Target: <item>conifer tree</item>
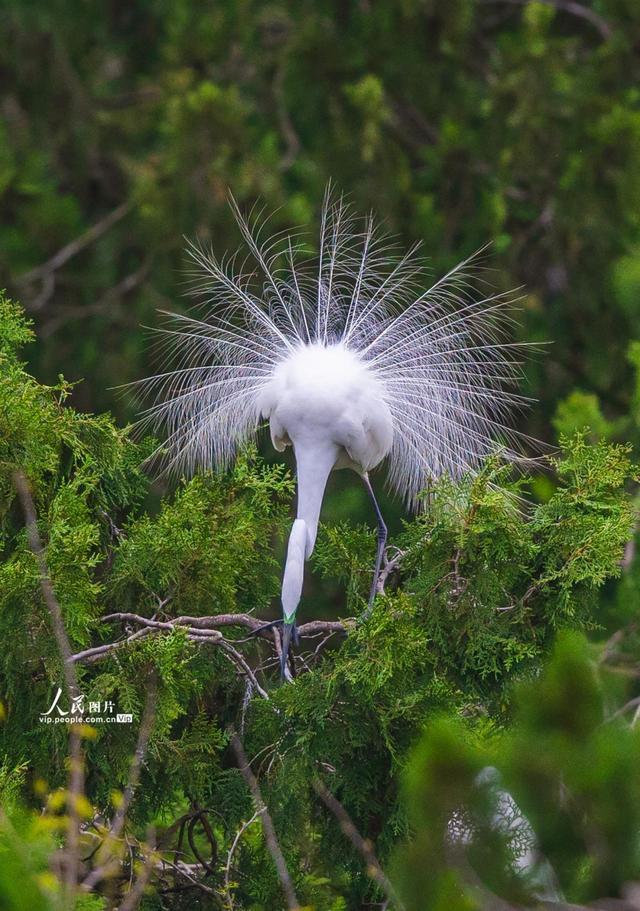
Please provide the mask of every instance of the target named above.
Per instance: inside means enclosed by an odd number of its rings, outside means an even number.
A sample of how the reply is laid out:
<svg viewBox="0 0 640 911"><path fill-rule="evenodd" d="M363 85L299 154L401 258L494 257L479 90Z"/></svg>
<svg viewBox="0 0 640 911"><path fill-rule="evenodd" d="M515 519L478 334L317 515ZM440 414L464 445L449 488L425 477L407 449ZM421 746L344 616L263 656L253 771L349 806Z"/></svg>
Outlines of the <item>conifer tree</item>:
<svg viewBox="0 0 640 911"><path fill-rule="evenodd" d="M638 746L629 726L637 701L633 685L638 640L627 607L637 585L634 567L616 584L635 520L631 486L636 478L627 446L589 441L583 432L564 440L547 499L536 504L527 493L533 481L513 478L499 461L489 462L478 477L453 484L445 479L428 492L428 507L389 542L374 613L360 625L376 541L372 528L342 524L322 527L313 571L346 582L347 595L338 619L317 619L304 623L295 682L279 686L274 630L260 630L280 587L276 546L287 524L293 487L288 471L248 450L230 474L183 481L154 505L141 463L156 442L135 442L109 418L74 411L68 382L43 387L25 371L20 350L33 336L20 308L3 298L0 308L0 622L2 626L0 764L0 895L7 910L73 907L63 885L73 815L79 819L78 908L127 908L134 899L147 909L285 907L283 883L273 859L272 830L298 903L322 911L365 908L391 891L396 906L436 908L444 899L483 905L485 892L525 906L534 892L506 863L515 851L504 832L491 830L491 795L469 796L482 769L493 767L520 809L568 901L619 896L638 873L632 838L640 805L632 764ZM112 703L134 723L81 726L84 786L74 795L68 783L69 724L40 722L66 676L32 535L34 527L42 543L45 572L60 609L80 690L88 703ZM443 849L442 828L461 805L483 836L464 863L486 879L468 882ZM587 630L591 643L566 639L543 677L539 676L559 631ZM564 780L584 807L577 818L553 803ZM29 527L15 484L20 474L26 479L36 522ZM239 741L260 796L248 787L247 771L231 744ZM589 840L589 813L603 830L595 848Z"/></svg>

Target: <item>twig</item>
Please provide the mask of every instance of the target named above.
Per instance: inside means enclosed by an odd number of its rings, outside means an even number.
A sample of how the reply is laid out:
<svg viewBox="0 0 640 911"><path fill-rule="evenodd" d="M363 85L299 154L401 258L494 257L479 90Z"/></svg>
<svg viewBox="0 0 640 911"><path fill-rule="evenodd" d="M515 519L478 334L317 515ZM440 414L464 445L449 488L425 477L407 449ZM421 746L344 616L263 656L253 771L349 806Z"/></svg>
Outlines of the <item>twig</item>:
<svg viewBox="0 0 640 911"><path fill-rule="evenodd" d="M69 661L72 654L71 648L64 624L63 614L54 592L48 570L44 548L37 525L37 518L34 503L26 477L22 471L15 471L13 478L23 509L29 546L36 558L40 575L39 580L43 596L51 618L53 630L59 650L64 662L64 674L68 695L72 698L78 694L78 682L75 669Z"/></svg>
<svg viewBox="0 0 640 911"><path fill-rule="evenodd" d="M233 898L231 893L230 876L231 864L233 856L241 838L244 833L264 812L264 807L254 813L248 820L243 823L236 833L227 855L227 859L225 867L224 886L226 895L228 902L229 911L233 911Z"/></svg>
<svg viewBox="0 0 640 911"><path fill-rule="evenodd" d="M269 700L268 694L260 685L253 671L238 650L232 647L227 640L221 639L218 643L225 653L232 657L234 663L240 666L260 696L265 700Z"/></svg>
<svg viewBox="0 0 640 911"><path fill-rule="evenodd" d="M151 266L151 259L149 258L136 270L126 276L106 291L95 301L91 304L61 309L40 327L39 332L40 337L47 338L57 331L60 327L69 321L78 320L102 313L110 308L113 301L124 296L129 293L145 280ZM37 305L37 299L31 304L31 309L41 309L41 305Z"/></svg>
<svg viewBox="0 0 640 911"><path fill-rule="evenodd" d="M619 647L624 641L626 636L635 634L637 630L637 624L633 622L615 631L610 638L606 641L598 659L598 664L605 664L612 658L617 655Z"/></svg>
<svg viewBox="0 0 640 911"><path fill-rule="evenodd" d="M451 867L458 871L465 883L472 891L477 906L488 911L524 911L523 907L511 903L495 893L487 887L468 861L463 845L450 843L446 848L447 859ZM554 911L586 911L586 908L576 905L550 901L543 901L539 903L541 908L554 909Z"/></svg>
<svg viewBox="0 0 640 911"><path fill-rule="evenodd" d="M147 835L147 839L149 850L143 868L138 875L132 887L119 907L118 911L135 911L139 904L154 867L154 851L155 835L152 829Z"/></svg>
<svg viewBox="0 0 640 911"><path fill-rule="evenodd" d="M122 800L114 818L110 833L112 838L117 838L122 830L129 807L140 779L141 769L147 749L155 718L157 694L157 675L155 670L151 673L147 683L145 704L138 734L136 749L131 760L127 784L123 793Z"/></svg>
<svg viewBox="0 0 640 911"><path fill-rule="evenodd" d="M118 641L90 648L74 654L67 660L72 663L82 663L89 664L99 660L114 651L134 641L149 635L153 634L154 630L148 627L144 627L131 635Z"/></svg>
<svg viewBox="0 0 640 911"><path fill-rule="evenodd" d="M217 891L199 880L195 876L195 871L201 870L199 865L188 864L181 861L171 861L163 857L157 865L164 873L164 867L167 866L186 879L193 886L210 895L214 896L219 900L219 895Z"/></svg>
<svg viewBox="0 0 640 911"><path fill-rule="evenodd" d="M612 713L605 721L609 722L623 715L632 708L640 708L640 696L632 699ZM632 727L636 724L636 712L631 723Z"/></svg>
<svg viewBox="0 0 640 911"><path fill-rule="evenodd" d="M280 847L272 820L262 796L258 782L250 767L243 747L237 733L233 732L231 739L231 744L236 756L239 768L251 792L257 811L262 814L262 825L267 846L272 856L288 906L289 911L301 911L300 907L286 863Z"/></svg>
<svg viewBox="0 0 640 911"><path fill-rule="evenodd" d="M286 55L283 54L273 80L273 92L276 100L277 112L281 131L286 143L286 151L279 163L279 169L284 172L291 168L299 154L301 147L300 139L294 127L287 107L284 88L284 84L286 72Z"/></svg>
<svg viewBox="0 0 640 911"><path fill-rule="evenodd" d="M636 552L637 523L635 523L631 531L631 536L625 545L623 556L621 563L622 570L626 573L630 570L635 558Z"/></svg>
<svg viewBox="0 0 640 911"><path fill-rule="evenodd" d="M276 628L265 628L264 622L248 614L223 614L203 617L181 616L171 620L159 620L154 617L149 618L132 612L117 612L101 617L102 622L118 621L137 624L142 628L121 639L89 648L69 656L68 662L91 664L102 660L114 652L148 635L183 629L190 641L203 644L213 644L222 649L225 655L250 682L253 689L264 699L269 699L268 694L258 681L256 673L236 646L254 641L259 638L270 643L279 659L281 648L279 635ZM354 622L351 618L341 622L314 620L300 626L299 632L301 639L311 639L325 635L321 645L333 634L346 634ZM246 627L251 634L245 639L226 639L218 627L234 627ZM264 662L259 669L265 667Z"/></svg>
<svg viewBox="0 0 640 911"><path fill-rule="evenodd" d="M312 786L327 808L333 813L339 823L342 830L363 858L366 864L368 874L379 886L388 900L394 904L400 911L404 911L404 907L383 870L374 852L372 844L369 840L362 837L346 810L339 800L332 795L320 779L313 779Z"/></svg>
<svg viewBox="0 0 640 911"><path fill-rule="evenodd" d="M386 583L390 574L397 569L407 552L398 548L396 554L392 559L387 559L387 553L385 550L385 559L377 580L376 590L377 594L384 594Z"/></svg>
<svg viewBox="0 0 640 911"><path fill-rule="evenodd" d="M414 105L403 98L389 96L390 110L390 124L412 152L423 152L425 146L434 145L439 142L440 134L437 128L427 121L422 112Z"/></svg>
<svg viewBox="0 0 640 911"><path fill-rule="evenodd" d="M115 813L112 823L99 853L107 855L114 842L118 839L123 829L127 813L140 778L140 772L152 730L155 717L157 690L157 677L155 671L151 674L147 687L147 694L139 731L136 748L130 763L127 783L123 792L121 802ZM83 889L89 891L102 879L109 873L111 866L111 859L107 856L106 861L92 870L82 883Z"/></svg>
<svg viewBox="0 0 640 911"><path fill-rule="evenodd" d="M70 660L72 652L64 623L62 611L55 594L48 569L45 552L38 528L35 507L27 479L22 471L14 471L13 480L24 512L28 543L38 565L40 586L50 617L58 649L62 658L65 683L70 703L79 694L78 681L75 667ZM64 876L65 888L70 904L73 903L78 877L80 821L77 805L84 786L83 756L79 725L72 723L69 727L69 829L65 855Z"/></svg>
<svg viewBox="0 0 640 911"><path fill-rule="evenodd" d="M196 804L194 804L195 811L190 820L187 827L187 836L189 845L194 856L199 864L204 868L205 872L215 876L216 872L215 865L217 859L218 849L216 839L207 817L207 810L201 808ZM195 840L195 827L199 821L207 839L211 850L211 859L207 861L201 854Z"/></svg>
<svg viewBox="0 0 640 911"><path fill-rule="evenodd" d="M42 280L45 284L53 281L55 272L86 247L102 236L114 225L128 214L131 209L131 204L125 201L60 250L44 263L19 276L16 280L16 284L20 286L27 286L38 280ZM47 299L37 306L33 305L32 308L39 309Z"/></svg>
<svg viewBox="0 0 640 911"><path fill-rule="evenodd" d="M592 9L579 3L574 0L539 0L544 4L553 8L559 11L563 11L569 14L587 21L595 27L599 33L603 41L607 41L612 36L612 31L611 27L607 21ZM481 0L485 3L509 3L513 5L526 6L529 0Z"/></svg>

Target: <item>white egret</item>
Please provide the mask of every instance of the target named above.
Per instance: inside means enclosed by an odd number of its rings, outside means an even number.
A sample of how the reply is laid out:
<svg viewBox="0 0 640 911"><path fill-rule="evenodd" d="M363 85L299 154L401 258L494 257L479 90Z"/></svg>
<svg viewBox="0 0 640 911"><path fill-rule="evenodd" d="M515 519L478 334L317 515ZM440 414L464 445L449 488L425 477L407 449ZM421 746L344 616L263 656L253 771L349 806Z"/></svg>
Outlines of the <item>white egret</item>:
<svg viewBox="0 0 640 911"><path fill-rule="evenodd" d="M514 293L482 293L476 253L425 289L425 268L415 246L402 256L369 217L359 221L341 198L333 200L328 190L323 204L319 251L314 259L304 256L298 234L262 239L263 227L242 217L235 203L231 202L247 248L246 259L218 260L212 251L191 243L188 251L195 265L193 293L202 299L199 315L168 314L171 324L162 330L177 358L171 369L143 382L157 397L143 415L143 423L167 427L166 467L181 471L228 466L241 445L255 436L262 421L268 419L274 448L293 447L297 472L297 511L289 539L282 586L283 632L282 672L287 675L287 657L302 591L304 564L313 551L325 485L332 469L350 468L360 475L372 501L378 524L378 544L367 614L372 608L387 532L368 474L388 456L388 485L414 509L427 482L445 473L455 476L476 471L499 441L507 458L515 458L519 435L505 424L506 414L525 400L510 390L519 375L518 345L509 341Z"/></svg>

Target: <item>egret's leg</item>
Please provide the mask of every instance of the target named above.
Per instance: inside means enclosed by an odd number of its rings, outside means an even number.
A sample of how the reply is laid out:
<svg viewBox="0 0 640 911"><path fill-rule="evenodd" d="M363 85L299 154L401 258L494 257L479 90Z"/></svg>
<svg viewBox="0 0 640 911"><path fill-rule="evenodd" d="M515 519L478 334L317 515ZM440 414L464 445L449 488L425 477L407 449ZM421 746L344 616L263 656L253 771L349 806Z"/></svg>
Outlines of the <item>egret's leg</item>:
<svg viewBox="0 0 640 911"><path fill-rule="evenodd" d="M372 501L376 515L378 527L377 540L377 549L375 567L369 599L368 606L361 619L366 619L370 614L373 607L377 589L377 585L381 567L382 559L387 539L387 529L378 503L369 479L368 473L365 472L362 476L363 482Z"/></svg>

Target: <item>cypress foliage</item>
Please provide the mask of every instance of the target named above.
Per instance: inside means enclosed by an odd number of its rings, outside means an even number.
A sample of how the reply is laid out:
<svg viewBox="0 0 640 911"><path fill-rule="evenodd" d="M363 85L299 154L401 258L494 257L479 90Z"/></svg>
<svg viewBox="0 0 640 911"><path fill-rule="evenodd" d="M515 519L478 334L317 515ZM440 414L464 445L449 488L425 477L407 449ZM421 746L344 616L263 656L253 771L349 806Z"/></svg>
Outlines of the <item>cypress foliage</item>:
<svg viewBox="0 0 640 911"><path fill-rule="evenodd" d="M637 478L625 445L589 442L584 432L564 440L547 501L526 505L530 479L513 480L496 460L477 477L454 484L445 479L429 491L425 512L405 524L390 549L373 615L363 624L354 623L366 598L375 543L373 530L360 526L322 527L314 560L315 571L338 579L345 592L342 627L318 626L326 641L304 638L295 683L279 685L271 631L248 637L278 594L280 568L274 554L288 522L294 483L287 470L247 451L227 476L200 475L155 502L141 464L154 443L135 441L109 417L81 414L66 403L73 389L62 378L51 388L35 382L19 358L32 333L19 307L3 298L0 307L0 652L0 800L0 906L10 910L61 907L57 856L68 826L66 780L68 725L39 721L64 678L12 477L18 469L29 479L51 579L74 654L110 645L75 662L86 704L109 701L135 723L84 725L86 788L78 805L84 820L81 857L91 856L123 798L151 679L158 681L152 728L124 829L131 851L118 839L115 868L77 908L116 908L146 853L147 826L154 825L158 847L143 908L281 908L283 897L259 816L243 830L255 811L229 742L230 730L239 731L280 841L300 902L319 911L367 908L383 899L380 885L312 785L319 780L337 798L384 866L395 871L409 908L435 908L445 900L467 907L480 901L443 848L443 831L462 804L486 847L470 856L490 888L516 902L529 900L532 888L508 868L514 845L490 826L495 799L474 784L484 767L495 767L521 807L568 900L620 894L623 883L640 874L636 847L640 797L633 766L638 743L624 716L602 725L630 695L627 686L604 684L594 664L599 646L565 637L543 677L539 674L558 631L589 630L594 644L624 615L622 592L635 589L633 572L615 586L635 516L628 484ZM632 664L636 644L632 628L600 653L601 665ZM160 861L176 857L177 847L203 891ZM579 813L558 800L563 788L575 795ZM83 860L81 878L90 874L94 860ZM404 773L409 797L397 785Z"/></svg>

